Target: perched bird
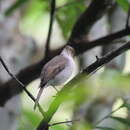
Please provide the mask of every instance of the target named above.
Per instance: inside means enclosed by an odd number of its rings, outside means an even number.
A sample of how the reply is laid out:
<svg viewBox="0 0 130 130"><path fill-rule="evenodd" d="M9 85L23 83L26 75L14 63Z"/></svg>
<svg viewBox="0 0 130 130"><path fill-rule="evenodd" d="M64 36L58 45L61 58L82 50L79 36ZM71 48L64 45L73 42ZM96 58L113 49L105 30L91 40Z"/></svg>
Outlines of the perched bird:
<svg viewBox="0 0 130 130"><path fill-rule="evenodd" d="M55 86L61 85L65 83L71 76L74 70L75 64L74 60L75 50L71 47L67 45L62 51L60 54L60 55L55 56L54 58L50 60L47 64L45 64L41 72L41 77L40 75L41 80L40 85L40 89L37 96L34 107L35 110L37 105L44 88L49 86L53 86L55 89Z"/></svg>

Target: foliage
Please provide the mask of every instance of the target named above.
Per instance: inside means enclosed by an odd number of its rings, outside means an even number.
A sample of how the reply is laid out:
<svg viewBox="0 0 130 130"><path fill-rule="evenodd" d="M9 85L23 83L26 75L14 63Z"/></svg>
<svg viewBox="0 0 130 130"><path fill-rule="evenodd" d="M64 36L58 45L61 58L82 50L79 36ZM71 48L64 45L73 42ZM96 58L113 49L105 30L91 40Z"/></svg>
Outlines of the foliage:
<svg viewBox="0 0 130 130"><path fill-rule="evenodd" d="M91 97L96 97L105 96L109 94L109 96L114 96L117 94L121 92L126 93L129 91L130 85L129 83L130 75L126 75L119 72L115 71L108 70L101 74L101 76L97 76L94 80L93 76L90 80L86 81L86 77L82 76L85 77L80 81L76 82L76 86L71 93L68 97L63 97L61 98L65 98L65 103L70 104L71 107L67 108L72 111L71 112L67 112L67 109L63 110L61 114L61 115L66 112L68 116L72 115L72 112L74 109L74 105L80 106L85 100L89 101ZM73 26L76 20L84 9L85 9L86 5L84 4L85 0L76 1L75 3L75 0L61 0L63 1L59 0L57 2L56 19L59 24L62 31L63 36L67 39ZM36 24L36 28L41 28L41 24L39 24L42 16L49 13L50 10L49 1L45 0L18 0L4 13L7 15L11 15L15 10L24 5L28 3L28 7L30 8L26 9L26 13L24 17L25 20L26 18L31 21L32 25L30 28L35 26ZM21 120L20 122L21 126L19 130L25 130L25 128L23 128L23 124L25 124L27 128L26 129L30 128L35 129L35 128L41 120L41 116L38 115L40 114L34 113L35 112L29 110L25 107L22 114ZM124 124L125 125L130 126L130 122L129 119L127 119L119 117L115 117L111 115L108 117L111 118L115 121L119 121L119 122ZM119 5L126 11L128 11L129 5L128 1L126 0L116 0ZM61 124L63 125L57 125L50 128L52 130L67 130L69 126ZM113 128L109 127L105 127L99 126L101 127L95 127L102 130L114 130ZM122 105L129 110L130 110L130 106L127 102ZM88 122L88 126L86 126L86 123L84 128L89 129L90 124ZM53 118L53 122L58 122L58 120L54 119ZM57 8L63 5L65 5L61 8ZM47 100L48 104L49 104L50 100ZM61 117L65 119L66 116ZM67 5L66 5L68 3L71 3ZM69 93L71 92L66 92ZM116 90L116 94L115 93Z"/></svg>
<svg viewBox="0 0 130 130"><path fill-rule="evenodd" d="M97 129L104 130L115 130L115 129L107 127L96 127Z"/></svg>
<svg viewBox="0 0 130 130"><path fill-rule="evenodd" d="M74 1L76 0L61 0L57 0L56 18L56 19L58 22L62 31L64 37L67 38L76 20L84 9L85 9L85 3L84 5L85 0L80 0L76 2ZM6 10L5 14L7 15L11 15L16 9L24 5L25 4L29 3L28 6L30 8L28 8L24 17L25 18L27 18L27 20L31 20L30 24L31 23L33 23L33 25L31 27L29 24L30 28L31 28L37 25L36 29L37 28L42 28L40 27L42 26L38 27L42 17L47 14L49 14L50 9L49 2L50 1L44 0L31 0L33 1L27 0L17 0L10 8Z"/></svg>
<svg viewBox="0 0 130 130"><path fill-rule="evenodd" d="M125 125L126 125L130 126L130 120L128 119L121 118L119 117L115 117L111 116L111 118L120 122L124 124Z"/></svg>
<svg viewBox="0 0 130 130"><path fill-rule="evenodd" d="M116 0L119 5L126 11L128 11L129 7L129 3L128 0Z"/></svg>
<svg viewBox="0 0 130 130"><path fill-rule="evenodd" d="M16 11L14 10L20 7L24 4L30 0L17 0L13 5L6 10L5 15L7 16L13 13L13 11Z"/></svg>
<svg viewBox="0 0 130 130"><path fill-rule="evenodd" d="M74 3L75 0L67 0L66 3L68 3L68 6L62 7L64 8L59 8L57 12L56 13L56 18L62 30L64 37L67 38L76 20L84 9L85 9L85 6L84 1L86 0L81 0Z"/></svg>

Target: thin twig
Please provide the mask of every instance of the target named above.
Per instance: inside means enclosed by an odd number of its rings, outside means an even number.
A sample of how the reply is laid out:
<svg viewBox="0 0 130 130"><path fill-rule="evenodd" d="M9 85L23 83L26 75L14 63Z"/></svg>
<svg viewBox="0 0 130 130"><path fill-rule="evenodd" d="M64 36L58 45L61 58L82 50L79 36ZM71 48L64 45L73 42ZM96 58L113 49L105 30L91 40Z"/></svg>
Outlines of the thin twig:
<svg viewBox="0 0 130 130"><path fill-rule="evenodd" d="M96 122L94 129L95 128L96 128L98 124L99 124L103 121L108 118L114 113L121 109L123 106L122 104L121 106L120 106L116 109L112 111L100 120Z"/></svg>
<svg viewBox="0 0 130 130"><path fill-rule="evenodd" d="M76 121L80 121L78 120L74 120L70 121L66 121L54 123L48 126L51 126L49 127L62 124L72 123Z"/></svg>
<svg viewBox="0 0 130 130"><path fill-rule="evenodd" d="M18 79L17 77L10 72L7 66L3 60L1 56L0 59L0 61L3 66L9 75L18 82L20 86L32 100L35 102L36 99L35 98L26 88L24 84L19 80ZM39 103L38 106L39 110L44 117L45 115L45 113L41 107Z"/></svg>
<svg viewBox="0 0 130 130"><path fill-rule="evenodd" d="M100 58L92 64L85 69L84 69L83 73L84 72L88 74L92 73L93 71L97 69L101 66L109 62L116 57L123 53L129 49L130 49L130 42L127 42L127 43L123 45L119 48L107 54L101 58Z"/></svg>
<svg viewBox="0 0 130 130"><path fill-rule="evenodd" d="M50 49L50 42L52 31L53 23L54 21L54 17L56 5L56 0L51 0L51 6L50 17L50 21L48 33L46 42L45 47L45 59L49 57Z"/></svg>

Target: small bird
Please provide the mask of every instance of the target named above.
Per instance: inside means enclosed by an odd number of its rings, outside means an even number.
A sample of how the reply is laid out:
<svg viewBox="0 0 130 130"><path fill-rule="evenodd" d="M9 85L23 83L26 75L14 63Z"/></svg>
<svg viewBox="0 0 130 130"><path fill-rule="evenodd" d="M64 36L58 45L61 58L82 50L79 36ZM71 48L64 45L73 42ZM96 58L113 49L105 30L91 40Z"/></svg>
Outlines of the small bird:
<svg viewBox="0 0 130 130"><path fill-rule="evenodd" d="M40 89L37 96L34 107L34 111L35 110L39 100L44 88L48 87L49 86L53 86L56 90L55 86L61 85L63 84L71 77L75 67L74 57L75 53L75 50L71 47L67 45L62 51L63 52L59 53L61 54L56 56L47 63L44 66L41 72L41 77L40 75L41 80L40 85Z"/></svg>

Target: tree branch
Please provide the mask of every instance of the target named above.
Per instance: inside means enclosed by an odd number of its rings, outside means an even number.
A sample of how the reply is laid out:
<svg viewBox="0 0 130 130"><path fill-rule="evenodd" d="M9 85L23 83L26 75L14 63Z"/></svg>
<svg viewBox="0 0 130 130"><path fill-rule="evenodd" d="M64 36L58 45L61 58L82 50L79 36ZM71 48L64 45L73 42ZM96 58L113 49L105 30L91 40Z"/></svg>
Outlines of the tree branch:
<svg viewBox="0 0 130 130"><path fill-rule="evenodd" d="M95 40L86 42L87 41L81 40L74 40L73 43L69 43L68 45L72 46L76 51L77 55L80 54L84 53L84 52L97 46L104 46L109 44L113 44L112 41L113 41L120 38L127 36L130 34L130 27L123 29L119 31L108 35ZM115 44L117 44L116 42Z"/></svg>
<svg viewBox="0 0 130 130"><path fill-rule="evenodd" d="M112 5L112 0L93 0L89 7L87 8L86 9L79 18L75 24L73 28L72 32L70 36L69 42L72 42L73 44L73 40L77 39L81 39L85 36L84 35L88 34L88 33L96 21L103 16Z"/></svg>
<svg viewBox="0 0 130 130"><path fill-rule="evenodd" d="M34 102L34 104L36 100L34 96L28 91L23 83L17 79L17 77L10 72L7 66L1 57L0 56L0 61L3 66L7 72L12 78L13 79L20 85L19 87L23 89L26 93ZM40 112L43 116L44 118L44 112L42 108L38 102L38 107Z"/></svg>
<svg viewBox="0 0 130 130"><path fill-rule="evenodd" d="M50 17L50 21L48 33L46 42L45 47L45 59L49 57L50 49L50 41L52 32L52 28L54 20L54 16L56 7L56 0L51 0L51 6Z"/></svg>
<svg viewBox="0 0 130 130"><path fill-rule="evenodd" d="M129 27L129 23L130 13L130 6L127 14L126 27L127 29Z"/></svg>
<svg viewBox="0 0 130 130"><path fill-rule="evenodd" d="M68 43L68 45L70 45L76 49L77 55L81 54L90 49L100 45L105 45L112 44L112 41L128 35L130 34L130 29L128 28L106 36L93 41L88 42L82 41L76 42L78 41L76 41L72 43ZM19 80L27 86L30 82L38 78L40 74L41 70L45 63L49 61L52 58L58 54L62 50L64 46L60 48L52 51L50 52L49 57L46 61L43 59L39 62L24 69L19 72L16 76ZM0 87L0 96L1 94L0 102L0 106L3 106L7 100L16 95L22 92L22 89L18 87L20 85L14 80L12 79L10 80L4 84L3 83ZM13 88L12 86L13 83Z"/></svg>
<svg viewBox="0 0 130 130"><path fill-rule="evenodd" d="M115 40L121 37L126 36L130 33L130 29L128 28L127 28L115 33L93 41L87 42L80 40L73 40L71 37L70 39L74 41L72 42L68 42L68 45L70 45L76 49L77 55L81 54L89 49L90 49L96 46L101 45L106 45L110 43L111 43L111 41ZM62 50L64 46L60 48L52 51L50 52L49 56L45 62L44 58L39 62L26 68L19 72L16 76L25 86L29 84L32 81L39 77L41 70L41 69L44 65L47 62L52 58L58 54ZM0 96L1 94L0 102L0 106L3 106L7 100L14 96L14 95L18 94L22 92L22 89L20 88L18 83L13 79L10 80L4 84L0 86ZM86 28L82 26L82 21L80 21L84 19L79 18L77 24L81 24L82 29L83 28ZM90 17L91 17L91 13L87 13L86 11L87 14L86 19ZM98 12L98 9L96 13L97 14L101 12L100 8ZM85 25L86 27L91 25L92 27L92 24ZM77 30L75 25L73 30L75 29ZM78 25L77 29L78 27L79 29L80 25ZM77 35L77 32L76 34L74 32L73 37L74 35L74 34ZM96 0L95 0L92 2L96 2ZM100 0L100 1L103 1L104 3L104 0ZM95 12L91 12L94 13L95 16ZM105 0L108 1L110 0ZM88 9L90 8L89 6ZM98 2L99 0L97 0ZM98 18L100 18L99 16ZM98 20L97 18L96 20ZM97 5L98 7L98 4Z"/></svg>

